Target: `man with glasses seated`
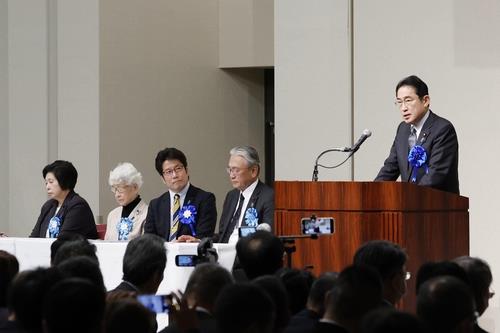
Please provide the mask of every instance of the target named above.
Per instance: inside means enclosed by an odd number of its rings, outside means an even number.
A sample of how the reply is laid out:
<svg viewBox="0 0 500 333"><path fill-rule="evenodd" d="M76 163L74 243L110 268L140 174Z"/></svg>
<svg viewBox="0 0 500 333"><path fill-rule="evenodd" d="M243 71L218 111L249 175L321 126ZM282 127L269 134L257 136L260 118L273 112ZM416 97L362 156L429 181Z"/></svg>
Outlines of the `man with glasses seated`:
<svg viewBox="0 0 500 333"><path fill-rule="evenodd" d="M396 100L395 104L401 113L403 119L398 128L389 156L385 161L375 180L380 181L395 181L400 175L402 181L415 183L419 185L428 186L444 191L459 194L458 165L458 144L457 135L453 125L449 121L434 114L430 109L430 99L427 86L418 76L409 76L398 83L396 89Z"/></svg>
<svg viewBox="0 0 500 333"><path fill-rule="evenodd" d="M144 227L144 232L158 235L168 241L196 241L201 238L213 236L217 218L215 198L213 193L207 192L190 184L186 157L183 152L175 148L165 148L156 155L155 166L168 191L150 202L149 208Z"/></svg>
<svg viewBox="0 0 500 333"><path fill-rule="evenodd" d="M221 243L236 243L239 238L238 227L252 227L256 228L260 225L265 224L263 228L257 228L263 230L272 231L274 216L274 190L259 180L260 166L260 160L257 152L255 148L248 146L238 146L230 149L230 157L227 169L231 183L234 189L228 192L225 199L219 225L219 233L214 239Z"/></svg>

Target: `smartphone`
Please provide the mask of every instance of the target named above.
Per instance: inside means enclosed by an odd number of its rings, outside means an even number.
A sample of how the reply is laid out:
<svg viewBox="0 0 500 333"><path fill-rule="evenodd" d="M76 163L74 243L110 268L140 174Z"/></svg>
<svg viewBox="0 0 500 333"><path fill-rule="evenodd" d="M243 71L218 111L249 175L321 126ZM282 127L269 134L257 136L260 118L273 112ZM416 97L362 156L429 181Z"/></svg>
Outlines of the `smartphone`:
<svg viewBox="0 0 500 333"><path fill-rule="evenodd" d="M242 226L243 227L239 227L238 234L239 232L239 237L245 237L251 234L256 232L256 227Z"/></svg>
<svg viewBox="0 0 500 333"><path fill-rule="evenodd" d="M167 301L168 295L138 295L137 297L138 301L151 311L158 314L159 313L168 313L169 306Z"/></svg>
<svg viewBox="0 0 500 333"><path fill-rule="evenodd" d="M198 256L196 255L176 255L175 258L175 262L176 266L183 267L192 267L196 266L198 260Z"/></svg>
<svg viewBox="0 0 500 333"><path fill-rule="evenodd" d="M301 223L302 230L302 234L332 234L334 231L334 218L330 217L319 217L315 219L307 218L302 218Z"/></svg>

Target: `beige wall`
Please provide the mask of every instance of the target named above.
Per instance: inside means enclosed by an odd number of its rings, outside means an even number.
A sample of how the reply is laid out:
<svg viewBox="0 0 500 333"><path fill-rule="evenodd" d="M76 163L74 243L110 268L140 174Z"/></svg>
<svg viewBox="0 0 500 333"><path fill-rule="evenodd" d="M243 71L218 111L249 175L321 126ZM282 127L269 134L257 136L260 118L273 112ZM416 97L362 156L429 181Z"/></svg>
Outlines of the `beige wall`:
<svg viewBox="0 0 500 333"><path fill-rule="evenodd" d="M168 146L175 146L187 154L191 183L216 194L219 217L225 194L231 187L225 170L230 147L241 144L252 144L264 155L263 71L254 69L226 70L219 69L219 13L218 0L198 1L192 0L162 1L107 0L100 2L100 188L101 215L106 218L107 213L116 205L107 185L108 172L119 162L128 161L134 164L145 178L141 196L148 201L166 190L154 168L154 159L158 151Z"/></svg>

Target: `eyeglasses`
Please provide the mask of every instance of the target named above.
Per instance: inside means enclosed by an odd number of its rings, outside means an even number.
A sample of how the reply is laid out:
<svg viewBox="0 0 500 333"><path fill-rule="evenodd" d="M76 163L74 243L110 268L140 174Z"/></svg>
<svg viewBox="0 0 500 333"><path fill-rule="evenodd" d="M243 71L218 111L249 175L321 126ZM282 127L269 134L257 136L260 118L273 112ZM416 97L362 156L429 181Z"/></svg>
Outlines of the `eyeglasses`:
<svg viewBox="0 0 500 333"><path fill-rule="evenodd" d="M406 272L404 273L405 279L405 281L409 281L407 280L411 279L411 272Z"/></svg>
<svg viewBox="0 0 500 333"><path fill-rule="evenodd" d="M226 167L226 172L229 174L233 174L237 175L241 173L242 171L246 169L250 169L251 167L246 168L230 167Z"/></svg>
<svg viewBox="0 0 500 333"><path fill-rule="evenodd" d="M118 193L122 194L123 193L131 186L129 185L118 185L116 186L111 186L111 192L115 194Z"/></svg>
<svg viewBox="0 0 500 333"><path fill-rule="evenodd" d="M403 100L399 100L399 99L394 102L394 105L400 109L404 106L407 107L411 106L412 105L416 102L417 99L410 98L406 98Z"/></svg>
<svg viewBox="0 0 500 333"><path fill-rule="evenodd" d="M168 169L163 171L163 175L167 177L172 177L174 174L178 175L184 170L184 166L178 165L172 169Z"/></svg>

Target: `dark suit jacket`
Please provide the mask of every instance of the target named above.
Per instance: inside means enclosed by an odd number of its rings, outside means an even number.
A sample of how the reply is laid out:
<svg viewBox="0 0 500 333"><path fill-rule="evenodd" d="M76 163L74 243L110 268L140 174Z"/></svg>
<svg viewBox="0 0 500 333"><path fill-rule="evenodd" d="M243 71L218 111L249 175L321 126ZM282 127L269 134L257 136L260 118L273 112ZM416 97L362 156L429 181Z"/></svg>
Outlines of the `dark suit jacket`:
<svg viewBox="0 0 500 333"><path fill-rule="evenodd" d="M427 175L424 167L418 168L417 175L416 184L425 186L429 186L440 190L459 194L458 165L458 142L456 133L454 127L448 120L444 119L431 112L424 124L417 140L417 144L422 146L425 150L427 154L427 164L429 168ZM377 181L395 181L401 174L401 180L405 182L409 181L411 176L411 168L408 161L409 146L408 145L408 139L410 132L410 125L403 122L398 127L395 139L391 148L389 156L385 161L383 166L375 179Z"/></svg>
<svg viewBox="0 0 500 333"><path fill-rule="evenodd" d="M304 309L293 316L291 318L286 329L285 329L284 333L312 333L320 318L319 314L315 312L308 309Z"/></svg>
<svg viewBox="0 0 500 333"><path fill-rule="evenodd" d="M71 191L67 196L57 214L57 215L61 220L60 234L67 232L79 234L88 239L97 239L98 237L94 217L89 205L83 198L73 191ZM34 237L45 238L50 219L54 216L58 203L56 199L50 199L42 206L40 215L29 237Z"/></svg>
<svg viewBox="0 0 500 333"><path fill-rule="evenodd" d="M338 325L331 323L322 322L318 322L313 332L316 333L349 333L346 329Z"/></svg>
<svg viewBox="0 0 500 333"><path fill-rule="evenodd" d="M214 233L217 218L216 203L214 193L207 192L190 184L184 200L183 205L191 205L195 206L197 213L195 220L195 230L197 238L212 237ZM151 201L148 210L148 212L144 226L144 232L155 234L167 240L170 234L171 216L170 212L171 210L170 195L168 191L159 197ZM181 235L192 235L190 227L179 222L177 237Z"/></svg>
<svg viewBox="0 0 500 333"><path fill-rule="evenodd" d="M215 319L212 315L202 311L197 311L196 313L198 318L199 328L198 332L203 333L217 333L216 327L216 323ZM176 325L172 323L164 329L159 332L161 333L182 333Z"/></svg>
<svg viewBox="0 0 500 333"><path fill-rule="evenodd" d="M257 210L259 224L264 223L268 223L273 229L274 213L274 190L270 187L259 181L247 205L242 211L243 217L246 211L246 210L253 207ZM223 209L219 225L219 235L214 240L223 243L227 243L233 230L228 230L232 217L236 209L240 193L239 189L233 189L227 193L223 206Z"/></svg>

